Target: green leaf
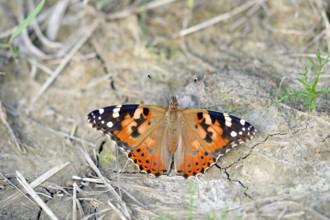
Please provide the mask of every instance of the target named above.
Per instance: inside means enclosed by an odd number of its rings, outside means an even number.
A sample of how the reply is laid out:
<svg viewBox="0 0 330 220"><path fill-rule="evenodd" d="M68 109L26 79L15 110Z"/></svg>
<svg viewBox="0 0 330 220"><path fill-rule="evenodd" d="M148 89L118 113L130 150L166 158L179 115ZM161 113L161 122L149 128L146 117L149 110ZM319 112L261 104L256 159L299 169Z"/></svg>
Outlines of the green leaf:
<svg viewBox="0 0 330 220"><path fill-rule="evenodd" d="M9 40L8 44L11 45L14 39L29 25L34 18L38 15L42 8L46 0L41 0L34 10L30 13L26 19L18 26L11 36Z"/></svg>

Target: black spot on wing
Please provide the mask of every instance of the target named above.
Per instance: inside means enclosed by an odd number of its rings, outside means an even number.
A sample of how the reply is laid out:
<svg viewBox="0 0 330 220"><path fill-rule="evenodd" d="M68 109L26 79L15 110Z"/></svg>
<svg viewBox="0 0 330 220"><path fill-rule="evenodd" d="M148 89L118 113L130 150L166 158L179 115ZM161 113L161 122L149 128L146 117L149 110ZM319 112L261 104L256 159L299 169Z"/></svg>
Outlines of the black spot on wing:
<svg viewBox="0 0 330 220"><path fill-rule="evenodd" d="M197 115L197 116L199 120L203 119L203 113L202 112L198 112Z"/></svg>
<svg viewBox="0 0 330 220"><path fill-rule="evenodd" d="M213 139L212 141L212 137L211 139L213 133L211 132L207 132L207 134L204 140L209 143L212 143Z"/></svg>
<svg viewBox="0 0 330 220"><path fill-rule="evenodd" d="M206 132L207 130L209 126L209 125L206 124L206 122L205 117L200 123L200 125Z"/></svg>
<svg viewBox="0 0 330 220"><path fill-rule="evenodd" d="M141 115L143 114L141 114L139 119L135 119L136 124L137 122L137 127L138 127L144 122L145 122L146 119Z"/></svg>
<svg viewBox="0 0 330 220"><path fill-rule="evenodd" d="M147 107L143 108L143 114L146 116L150 115L149 114L149 108L145 108Z"/></svg>
<svg viewBox="0 0 330 220"><path fill-rule="evenodd" d="M138 131L137 126L133 126L131 127L132 131L131 135L134 139L135 138L141 135L140 134Z"/></svg>

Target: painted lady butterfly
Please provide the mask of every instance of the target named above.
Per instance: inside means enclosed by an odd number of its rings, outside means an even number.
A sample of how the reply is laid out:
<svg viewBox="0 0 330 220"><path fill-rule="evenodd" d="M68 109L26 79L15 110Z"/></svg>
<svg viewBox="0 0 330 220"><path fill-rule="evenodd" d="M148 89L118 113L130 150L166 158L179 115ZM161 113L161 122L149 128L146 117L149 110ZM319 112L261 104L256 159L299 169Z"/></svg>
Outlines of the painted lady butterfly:
<svg viewBox="0 0 330 220"><path fill-rule="evenodd" d="M110 136L127 154L130 159L144 172L157 176L168 174L172 167L172 163L174 163L174 168L178 175L185 177L194 176L203 173L210 167L217 162L218 158L226 153L237 145L252 139L257 130L249 123L243 120L225 113L210 111L203 109L189 108L181 110L175 97L173 97L168 108L150 105L120 105L107 107L93 111L87 115L89 121L93 127Z"/></svg>

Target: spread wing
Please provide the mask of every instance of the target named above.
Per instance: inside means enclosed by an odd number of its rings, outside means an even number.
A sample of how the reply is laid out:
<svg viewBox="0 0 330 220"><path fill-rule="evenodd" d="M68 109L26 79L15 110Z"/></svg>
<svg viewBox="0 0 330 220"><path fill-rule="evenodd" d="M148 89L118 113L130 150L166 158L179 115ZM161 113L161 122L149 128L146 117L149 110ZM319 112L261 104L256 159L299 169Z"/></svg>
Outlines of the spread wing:
<svg viewBox="0 0 330 220"><path fill-rule="evenodd" d="M125 150L128 156L141 170L156 176L166 174L169 170L172 162L172 158L168 150L166 136L167 138L167 131L165 123L165 115L166 109L160 106L138 105L123 105L121 106L111 106L96 110L88 114L87 118L92 126L103 133L109 135L118 145L120 147Z"/></svg>
<svg viewBox="0 0 330 220"><path fill-rule="evenodd" d="M177 150L174 156L174 163L177 174L185 177L194 176L198 174L203 173L211 166L216 163L218 158L226 153L235 146L252 139L256 131L254 127L249 123L234 116L229 115L225 113L210 111L203 109L182 109L183 121L181 135Z"/></svg>

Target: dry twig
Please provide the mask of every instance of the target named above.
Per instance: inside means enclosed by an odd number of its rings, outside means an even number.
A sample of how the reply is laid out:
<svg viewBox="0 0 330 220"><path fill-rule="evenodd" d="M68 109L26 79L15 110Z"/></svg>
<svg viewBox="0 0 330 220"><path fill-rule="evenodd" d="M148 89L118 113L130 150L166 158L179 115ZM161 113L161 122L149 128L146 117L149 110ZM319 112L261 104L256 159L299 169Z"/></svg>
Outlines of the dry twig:
<svg viewBox="0 0 330 220"><path fill-rule="evenodd" d="M45 173L30 183L30 187L33 188L37 187L38 186L54 175L61 170L70 164L69 162L65 162L65 163L58 165L53 168L49 170ZM16 192L4 200L0 201L0 209L2 209L8 205L9 205L14 202L14 200L18 199L22 194L20 192Z"/></svg>
<svg viewBox="0 0 330 220"><path fill-rule="evenodd" d="M38 195L33 189L30 184L26 181L24 177L20 172L16 171L17 179L19 182L23 187L26 191L43 210L50 218L50 219L54 220L58 220L58 219L51 209L46 205L46 204Z"/></svg>

